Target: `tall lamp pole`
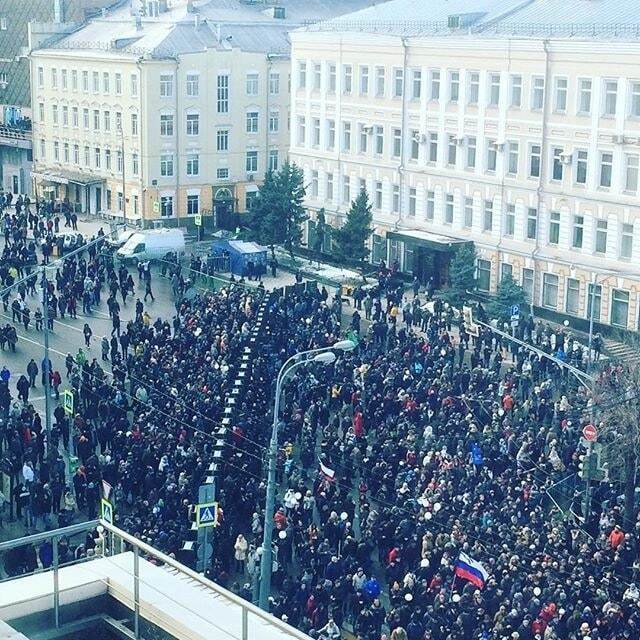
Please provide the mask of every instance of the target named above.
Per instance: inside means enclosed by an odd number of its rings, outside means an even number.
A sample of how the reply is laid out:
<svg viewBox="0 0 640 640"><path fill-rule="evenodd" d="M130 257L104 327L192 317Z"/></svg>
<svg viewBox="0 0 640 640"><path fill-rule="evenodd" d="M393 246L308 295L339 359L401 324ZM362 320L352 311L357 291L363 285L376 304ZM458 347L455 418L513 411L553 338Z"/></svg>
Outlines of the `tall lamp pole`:
<svg viewBox="0 0 640 640"><path fill-rule="evenodd" d="M121 149L122 171L122 195L123 199L122 204L123 224L126 229L126 210L127 206L126 202L125 166L126 168L125 155L124 130L121 122L118 128L118 133L120 134L121 142Z"/></svg>
<svg viewBox="0 0 640 640"><path fill-rule="evenodd" d="M277 487L276 482L277 457L278 449L278 431L280 400L284 381L289 377L294 370L303 365L312 362L331 364L336 358L334 350L349 351L357 346L351 340L342 340L329 347L300 352L295 354L284 363L277 376L274 406L272 432L268 454L268 473L262 549L260 565L259 607L266 611L269 610L269 598L271 590L272 565L273 559L272 549L273 531L273 519Z"/></svg>
<svg viewBox="0 0 640 640"><path fill-rule="evenodd" d="M43 264L42 271L42 296L43 318L44 350L44 358L42 366L42 372L44 384L45 408L45 431L47 439L47 453L50 453L51 439L51 414L50 407L51 403L50 382L50 372L49 339L49 295L47 275L46 272L47 266Z"/></svg>

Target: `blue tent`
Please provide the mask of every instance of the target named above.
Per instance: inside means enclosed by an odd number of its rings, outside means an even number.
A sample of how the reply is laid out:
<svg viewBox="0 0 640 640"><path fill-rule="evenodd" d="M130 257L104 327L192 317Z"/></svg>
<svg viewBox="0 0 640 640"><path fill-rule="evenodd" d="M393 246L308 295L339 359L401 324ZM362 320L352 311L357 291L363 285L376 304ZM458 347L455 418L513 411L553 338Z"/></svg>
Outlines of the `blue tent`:
<svg viewBox="0 0 640 640"><path fill-rule="evenodd" d="M253 275L264 274L267 268L267 253L268 249L254 242L250 242L235 240L225 240L221 239L216 241L212 246L212 254L215 256L221 256L226 253L229 257L230 271L234 274L244 276L249 276L249 263L253 263Z"/></svg>

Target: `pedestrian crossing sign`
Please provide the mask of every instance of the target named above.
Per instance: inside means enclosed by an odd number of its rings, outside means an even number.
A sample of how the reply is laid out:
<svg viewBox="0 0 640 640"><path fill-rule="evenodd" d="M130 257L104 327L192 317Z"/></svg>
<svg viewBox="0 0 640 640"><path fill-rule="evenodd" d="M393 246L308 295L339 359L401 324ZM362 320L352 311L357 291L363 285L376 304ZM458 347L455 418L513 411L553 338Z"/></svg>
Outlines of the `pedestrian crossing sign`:
<svg viewBox="0 0 640 640"><path fill-rule="evenodd" d="M113 504L109 501L103 498L101 500L101 516L102 520L103 520L109 524L113 525Z"/></svg>
<svg viewBox="0 0 640 640"><path fill-rule="evenodd" d="M196 523L198 528L217 526L218 506L218 502L210 502L212 503L198 504L196 508Z"/></svg>
<svg viewBox="0 0 640 640"><path fill-rule="evenodd" d="M64 412L68 415L73 415L74 411L74 397L73 393L69 390L64 390L62 394Z"/></svg>

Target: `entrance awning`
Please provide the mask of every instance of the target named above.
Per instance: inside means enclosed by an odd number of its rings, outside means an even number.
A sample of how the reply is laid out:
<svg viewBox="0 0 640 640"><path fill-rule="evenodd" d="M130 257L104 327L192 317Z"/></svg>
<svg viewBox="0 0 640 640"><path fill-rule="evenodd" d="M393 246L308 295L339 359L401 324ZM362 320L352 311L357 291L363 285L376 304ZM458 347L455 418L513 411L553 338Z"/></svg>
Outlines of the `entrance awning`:
<svg viewBox="0 0 640 640"><path fill-rule="evenodd" d="M38 179L55 184L67 184L71 183L83 186L105 182L104 178L97 177L94 175L86 174L79 172L64 170L57 170L54 172L32 172L32 176Z"/></svg>
<svg viewBox="0 0 640 640"><path fill-rule="evenodd" d="M393 239L432 249L435 251L446 252L473 241L441 235L422 230L399 230L397 231L391 231L387 232L387 239Z"/></svg>

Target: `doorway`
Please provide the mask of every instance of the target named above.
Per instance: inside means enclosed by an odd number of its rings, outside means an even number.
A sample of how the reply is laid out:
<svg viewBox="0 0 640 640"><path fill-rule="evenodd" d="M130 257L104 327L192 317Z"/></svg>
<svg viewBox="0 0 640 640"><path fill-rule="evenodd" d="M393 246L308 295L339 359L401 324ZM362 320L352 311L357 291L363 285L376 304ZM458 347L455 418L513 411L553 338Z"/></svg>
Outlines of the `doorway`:
<svg viewBox="0 0 640 640"><path fill-rule="evenodd" d="M95 212L96 214L100 213L100 212L102 208L102 191L101 187L96 187L95 194Z"/></svg>

